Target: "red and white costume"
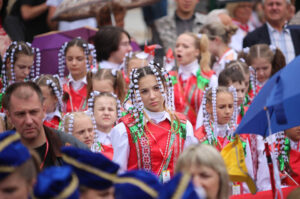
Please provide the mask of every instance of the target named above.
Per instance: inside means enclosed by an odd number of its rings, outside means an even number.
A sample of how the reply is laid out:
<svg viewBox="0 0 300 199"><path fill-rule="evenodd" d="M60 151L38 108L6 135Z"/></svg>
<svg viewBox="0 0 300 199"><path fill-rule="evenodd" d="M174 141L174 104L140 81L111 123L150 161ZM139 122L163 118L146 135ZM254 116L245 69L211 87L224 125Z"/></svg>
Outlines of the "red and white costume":
<svg viewBox="0 0 300 199"><path fill-rule="evenodd" d="M87 109L87 82L86 77L76 81L73 79L71 75L69 75L69 79L67 81L63 86L63 89L64 93L68 93L69 96L67 101L65 105L65 111L68 112L83 111Z"/></svg>
<svg viewBox="0 0 300 199"><path fill-rule="evenodd" d="M57 109L55 111L51 113L47 113L43 123L44 125L51 128L58 129L62 118L62 116L61 112Z"/></svg>
<svg viewBox="0 0 300 199"><path fill-rule="evenodd" d="M165 171L169 171L171 178L173 175L176 161L183 149L189 146L189 145L198 143L198 142L193 133L193 128L190 122L186 120L182 114L178 114L180 120L186 124L185 139L181 137L178 133L171 132L170 115L166 112L151 112L145 109L143 109L152 122L149 122L144 116L144 124L147 124L147 128L144 128L144 134L135 142L132 134L129 128L135 124L135 119L128 114L121 119L119 124L113 128L111 136L112 136L112 143L114 150L114 154L113 161L119 164L121 172L134 169L144 169L152 172L159 176Z"/></svg>
<svg viewBox="0 0 300 199"><path fill-rule="evenodd" d="M196 59L195 61L185 66L179 66L178 75L175 71L171 71L170 74L174 78L176 79L174 85L174 89L175 107L176 111L182 113L188 117L188 119L192 124L195 129L197 114L199 109L201 105L203 94L203 90L198 88L197 72L201 69ZM201 76L206 78L206 79L210 80L209 86L217 86L217 78L213 71L204 74L201 70Z"/></svg>
<svg viewBox="0 0 300 199"><path fill-rule="evenodd" d="M96 152L100 152L105 156L111 160L113 159L113 149L111 139L111 132L107 133L102 132L98 130L95 131L96 135L96 147L94 151Z"/></svg>

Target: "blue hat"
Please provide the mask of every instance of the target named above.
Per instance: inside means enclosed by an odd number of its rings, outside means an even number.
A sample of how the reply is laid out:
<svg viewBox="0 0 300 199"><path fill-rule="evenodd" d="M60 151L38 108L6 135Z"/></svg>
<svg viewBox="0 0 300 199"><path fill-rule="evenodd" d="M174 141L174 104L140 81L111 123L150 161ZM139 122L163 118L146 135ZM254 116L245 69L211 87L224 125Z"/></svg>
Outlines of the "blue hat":
<svg viewBox="0 0 300 199"><path fill-rule="evenodd" d="M198 199L200 198L195 191L194 187L191 181L191 176L188 174L183 174L179 173L170 181L164 185L159 194L159 195L158 199Z"/></svg>
<svg viewBox="0 0 300 199"><path fill-rule="evenodd" d="M104 156L100 153L94 153L90 151L73 147L62 147L62 158L65 164L71 166L78 177L80 186L84 186L88 188L99 190L103 190L109 188L113 186L113 182L117 176L117 172L120 167Z"/></svg>
<svg viewBox="0 0 300 199"><path fill-rule="evenodd" d="M15 171L16 168L20 166L28 160L31 156L28 149L21 143L20 139L20 135L14 131L7 131L0 134L0 181Z"/></svg>
<svg viewBox="0 0 300 199"><path fill-rule="evenodd" d="M159 182L158 177L153 174L149 172L147 172L143 170L133 170L135 171L130 171L125 173L121 175L116 179L115 186L115 199L141 198L146 199L150 199L157 198L159 190L160 190L162 185Z"/></svg>
<svg viewBox="0 0 300 199"><path fill-rule="evenodd" d="M45 198L52 199L50 198L69 199L79 199L79 193L78 186L79 184L77 176L73 173L71 168L67 166L64 166L60 167L49 167L45 169L39 174L36 185L34 186L34 190L32 198L34 199L41 198Z"/></svg>

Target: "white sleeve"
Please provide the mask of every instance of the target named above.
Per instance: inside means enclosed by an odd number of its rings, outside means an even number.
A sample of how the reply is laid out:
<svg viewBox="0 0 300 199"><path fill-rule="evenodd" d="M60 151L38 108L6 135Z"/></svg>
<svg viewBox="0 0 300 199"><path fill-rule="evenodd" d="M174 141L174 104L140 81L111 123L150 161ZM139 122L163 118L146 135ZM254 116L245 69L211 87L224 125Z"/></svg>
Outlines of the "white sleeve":
<svg viewBox="0 0 300 199"><path fill-rule="evenodd" d="M217 87L218 85L218 77L216 75L212 75L210 79L209 86L212 87Z"/></svg>
<svg viewBox="0 0 300 199"><path fill-rule="evenodd" d="M256 183L257 185L258 191L270 190L271 188L269 170L266 155L264 151L265 149L263 137L259 136L257 136L257 142L258 158L258 162L257 179Z"/></svg>
<svg viewBox="0 0 300 199"><path fill-rule="evenodd" d="M197 130L199 128L203 125L203 105L202 102L197 115L196 125L195 129Z"/></svg>
<svg viewBox="0 0 300 199"><path fill-rule="evenodd" d="M199 143L197 138L194 135L193 127L191 123L188 121L187 120L186 127L186 139L184 144L184 148L183 149L187 148L189 146L194 144L198 144Z"/></svg>
<svg viewBox="0 0 300 199"><path fill-rule="evenodd" d="M119 123L119 124L115 126L112 130L111 135L113 150L114 150L113 157L113 162L119 164L120 168L119 172L122 172L120 173L127 171L127 166L129 155L130 147L129 145L127 131L125 126L124 123Z"/></svg>

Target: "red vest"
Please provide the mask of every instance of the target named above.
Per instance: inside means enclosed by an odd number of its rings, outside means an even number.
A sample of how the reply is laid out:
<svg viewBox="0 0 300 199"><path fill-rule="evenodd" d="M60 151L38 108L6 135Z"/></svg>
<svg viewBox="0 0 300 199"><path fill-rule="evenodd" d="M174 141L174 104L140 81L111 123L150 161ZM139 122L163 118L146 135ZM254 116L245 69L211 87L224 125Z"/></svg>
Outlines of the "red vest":
<svg viewBox="0 0 300 199"><path fill-rule="evenodd" d="M57 129L59 128L60 120L60 118L56 116L55 116L49 121L45 120L43 124L48 127L52 128Z"/></svg>
<svg viewBox="0 0 300 199"><path fill-rule="evenodd" d="M113 159L113 149L112 145L102 145L102 148L101 153L105 156L111 160Z"/></svg>
<svg viewBox="0 0 300 199"><path fill-rule="evenodd" d="M143 135L134 142L134 139L130 129L131 126L135 125L135 119L129 114L120 119L125 125L127 130L128 138L130 149L127 168L128 170L139 169L144 169L152 172L159 176L164 170L169 170L172 178L174 174L175 163L183 149L185 139L181 137L178 133L176 134L170 132L171 126L169 120L167 119L163 121L156 125L150 122L148 122ZM182 115L178 115L181 122L186 122L186 118Z"/></svg>
<svg viewBox="0 0 300 199"><path fill-rule="evenodd" d="M71 84L67 83L63 85L63 88L64 92L68 93L69 97L66 103L66 112L70 112L81 111L87 110L87 86L85 85L80 89L77 91L76 91L73 89Z"/></svg>
<svg viewBox="0 0 300 199"><path fill-rule="evenodd" d="M291 149L290 152L290 162L289 162L292 169L294 173L290 176L299 184L300 184L300 152L299 152L295 150ZM295 186L295 183L288 177L286 177L285 182L286 184L291 186Z"/></svg>
<svg viewBox="0 0 300 199"><path fill-rule="evenodd" d="M188 117L188 119L195 128L198 111L201 105L203 94L203 90L199 89L197 86L197 77L193 75L188 79L184 81L180 78L179 79L178 75L176 71L170 71L170 75L176 78L177 82L174 83L174 91L175 105L176 111L182 113ZM215 73L212 71L208 73L202 73L201 75L209 79Z"/></svg>

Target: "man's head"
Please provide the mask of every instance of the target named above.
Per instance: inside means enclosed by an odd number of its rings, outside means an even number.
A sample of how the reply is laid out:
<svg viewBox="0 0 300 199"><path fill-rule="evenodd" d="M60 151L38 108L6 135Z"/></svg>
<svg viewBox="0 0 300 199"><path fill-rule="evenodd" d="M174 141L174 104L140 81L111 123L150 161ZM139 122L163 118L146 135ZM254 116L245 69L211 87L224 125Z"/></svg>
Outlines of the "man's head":
<svg viewBox="0 0 300 199"><path fill-rule="evenodd" d="M176 0L177 4L177 8L176 12L177 14L185 16L194 13L195 8L197 3L198 3L199 0Z"/></svg>
<svg viewBox="0 0 300 199"><path fill-rule="evenodd" d="M3 106L5 110L7 117L9 118L16 129L16 131L20 133L22 140L30 142L40 138L41 133L43 128L43 119L45 116L45 111L43 108L43 98L42 93L39 87L35 84L31 82L19 82L11 85L7 88L6 93L3 99Z"/></svg>
<svg viewBox="0 0 300 199"><path fill-rule="evenodd" d="M266 20L268 22L272 25L273 24L279 24L283 23L287 20L290 4L290 0L263 0L263 8Z"/></svg>

